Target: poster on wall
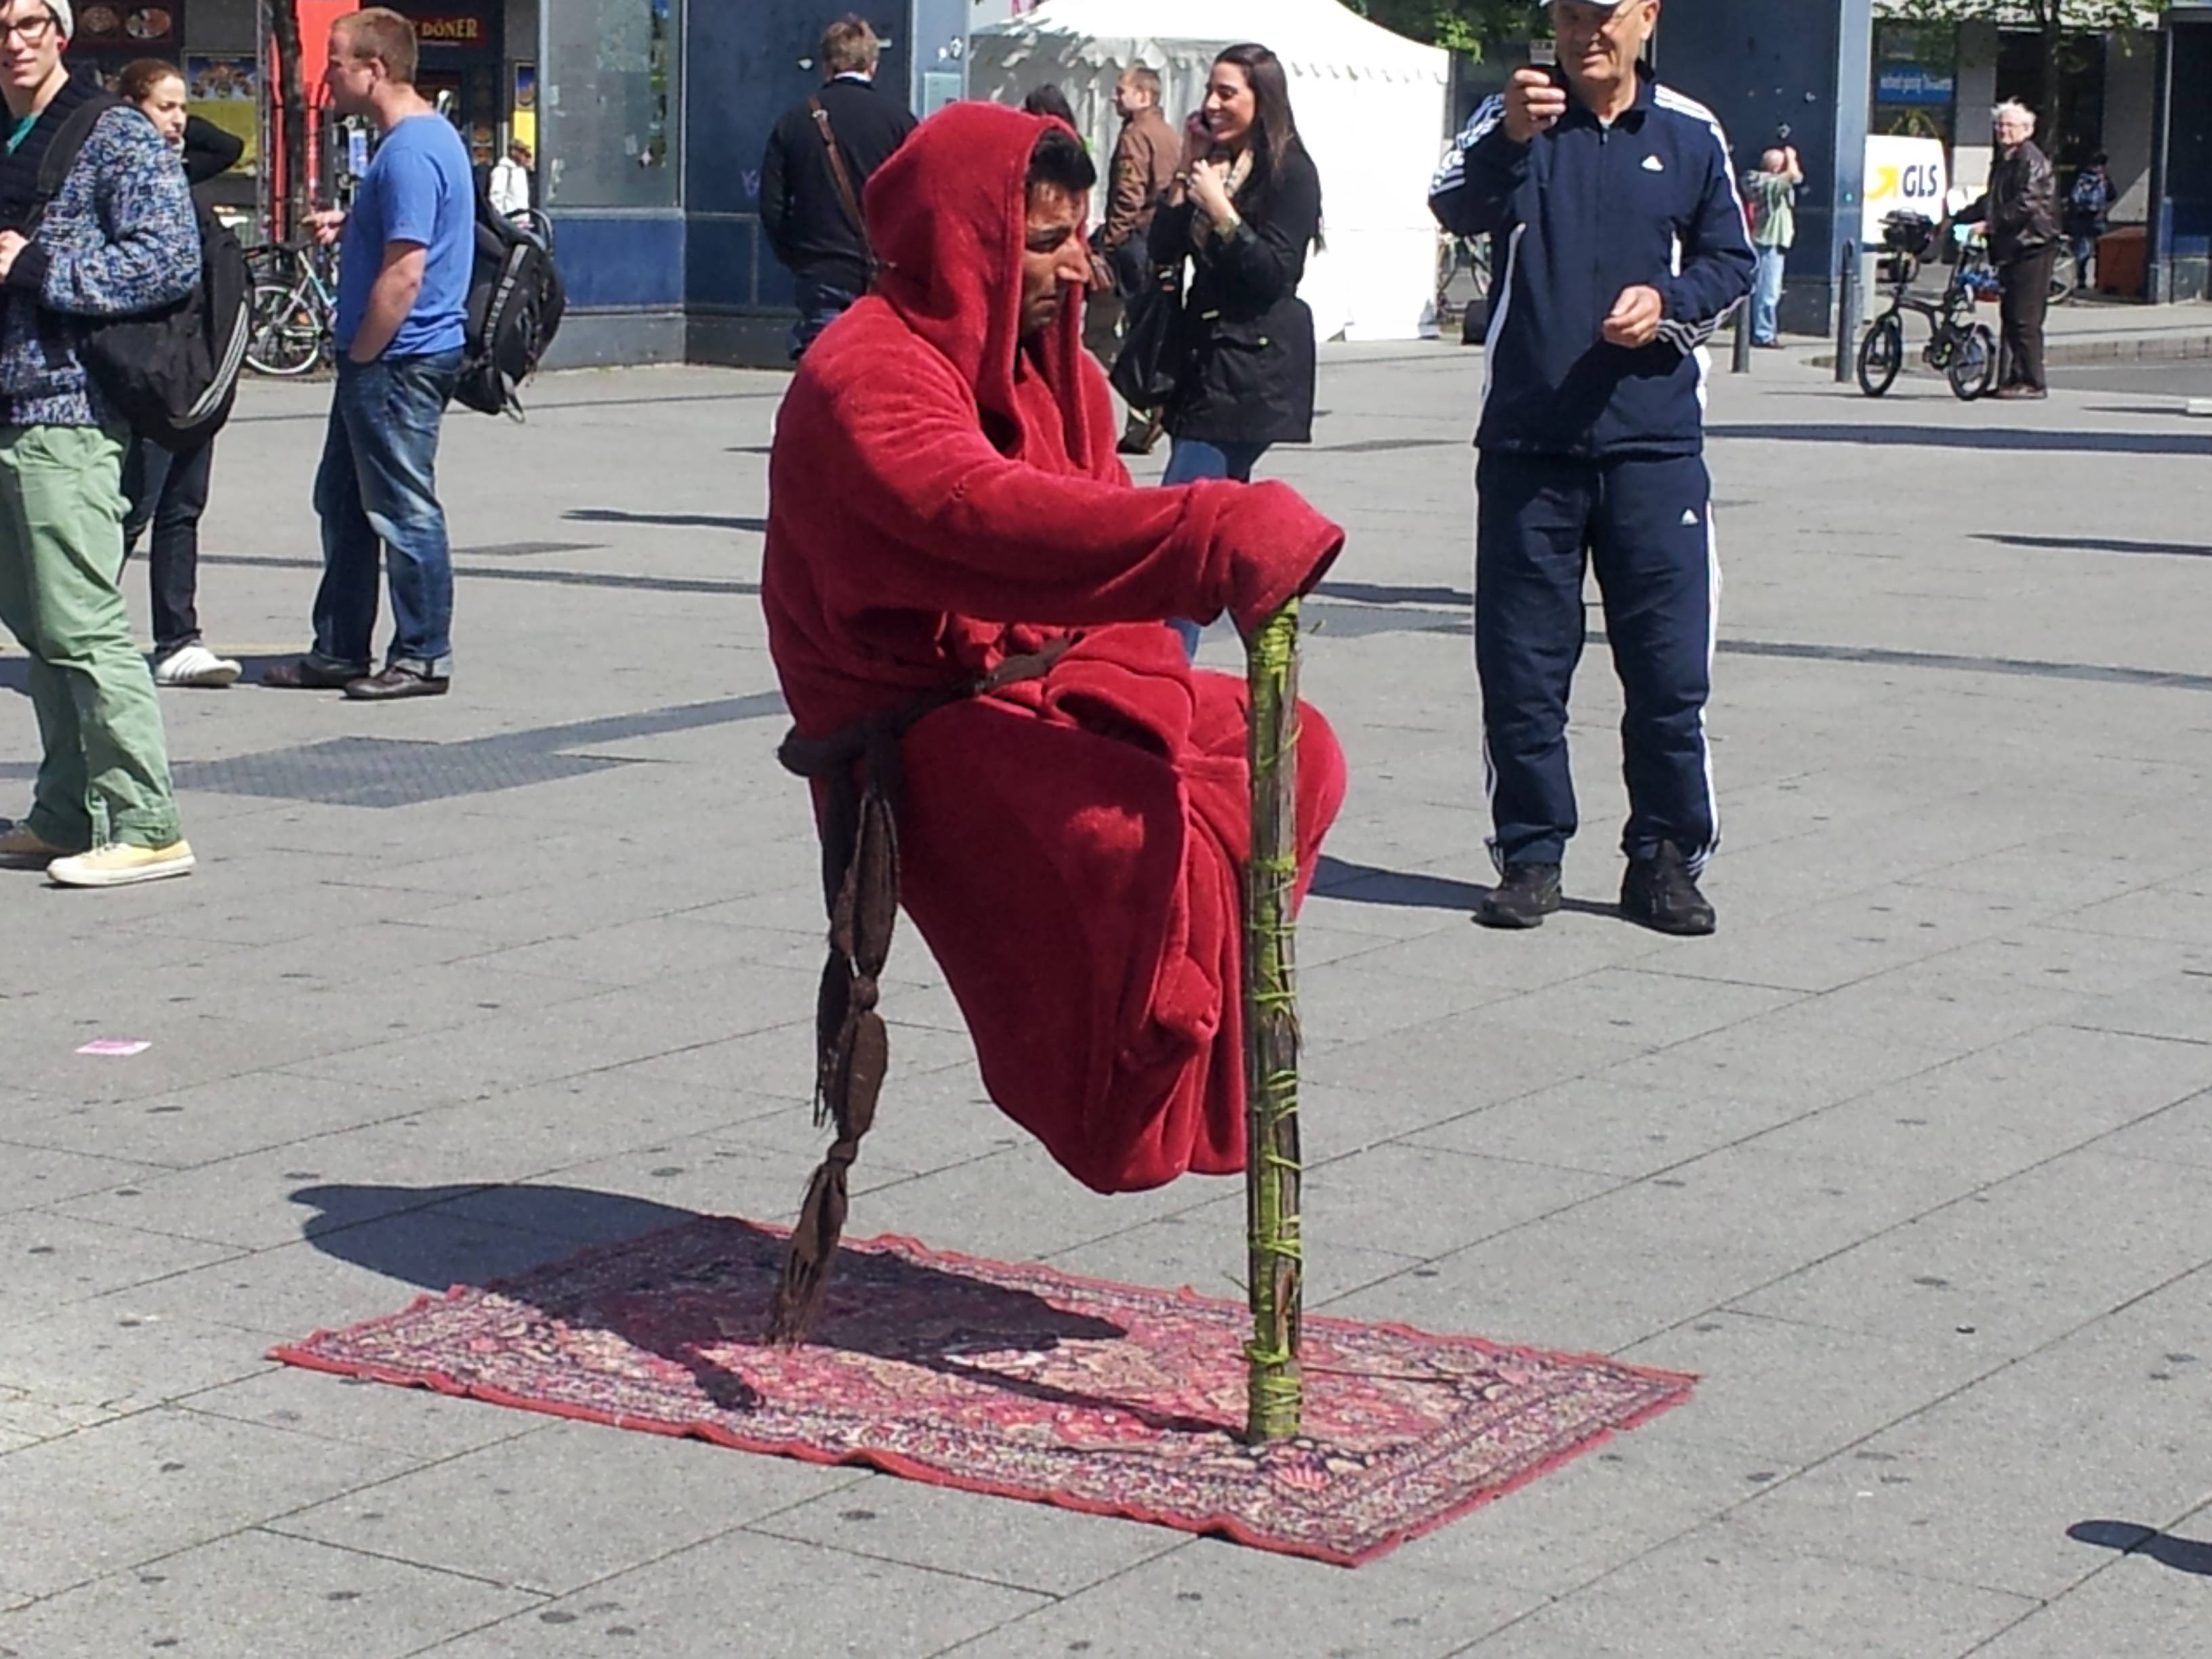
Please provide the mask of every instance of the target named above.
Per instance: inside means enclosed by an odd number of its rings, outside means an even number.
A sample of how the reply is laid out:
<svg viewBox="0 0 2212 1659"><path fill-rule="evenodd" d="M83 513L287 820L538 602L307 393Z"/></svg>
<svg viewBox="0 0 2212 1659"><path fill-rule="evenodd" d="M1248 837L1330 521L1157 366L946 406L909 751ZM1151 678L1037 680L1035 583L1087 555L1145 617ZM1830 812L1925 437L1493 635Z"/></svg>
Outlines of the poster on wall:
<svg viewBox="0 0 2212 1659"><path fill-rule="evenodd" d="M253 57L190 54L184 60L190 112L241 140L245 148L237 170L251 175L258 170L259 68Z"/></svg>
<svg viewBox="0 0 2212 1659"><path fill-rule="evenodd" d="M117 48L173 49L181 36L180 3L165 6L123 3L117 0L94 0L94 3L82 5L76 11L76 32L70 44L76 48L102 49Z"/></svg>
<svg viewBox="0 0 2212 1659"><path fill-rule="evenodd" d="M534 64L519 63L514 65L511 126L511 141L528 145L534 155L537 149L537 71Z"/></svg>

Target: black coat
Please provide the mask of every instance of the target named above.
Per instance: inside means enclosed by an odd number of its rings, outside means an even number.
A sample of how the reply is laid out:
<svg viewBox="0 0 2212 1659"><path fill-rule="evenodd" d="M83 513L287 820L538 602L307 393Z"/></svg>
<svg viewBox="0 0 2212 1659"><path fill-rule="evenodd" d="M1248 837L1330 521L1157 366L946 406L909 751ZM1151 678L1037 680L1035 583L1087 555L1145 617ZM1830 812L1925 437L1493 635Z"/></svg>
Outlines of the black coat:
<svg viewBox="0 0 2212 1659"><path fill-rule="evenodd" d="M2054 245L2059 236L2055 173L2051 162L2033 142L2024 142L1992 166L1987 193L1958 216L1966 223L1986 219L1991 263L2002 267Z"/></svg>
<svg viewBox="0 0 2212 1659"><path fill-rule="evenodd" d="M857 295L866 289L868 273L860 233L843 205L819 129L806 102L801 102L785 113L772 132L763 161L759 209L764 232L779 261L799 276ZM917 124L912 113L893 96L863 80L840 78L828 82L816 94L828 114L856 196L864 197L866 180L902 144Z"/></svg>
<svg viewBox="0 0 2212 1659"><path fill-rule="evenodd" d="M1319 239L1322 204L1319 174L1302 147L1291 150L1262 207L1247 212L1240 202L1243 224L1226 240L1210 232L1194 252L1192 228L1195 204L1161 209L1150 232L1152 257L1164 266L1193 256L1195 268L1183 304L1176 347L1183 362L1176 392L1164 411L1166 428L1176 435L1211 442L1275 444L1310 442L1314 410L1316 365L1316 331L1310 308L1296 296L1311 246Z"/></svg>

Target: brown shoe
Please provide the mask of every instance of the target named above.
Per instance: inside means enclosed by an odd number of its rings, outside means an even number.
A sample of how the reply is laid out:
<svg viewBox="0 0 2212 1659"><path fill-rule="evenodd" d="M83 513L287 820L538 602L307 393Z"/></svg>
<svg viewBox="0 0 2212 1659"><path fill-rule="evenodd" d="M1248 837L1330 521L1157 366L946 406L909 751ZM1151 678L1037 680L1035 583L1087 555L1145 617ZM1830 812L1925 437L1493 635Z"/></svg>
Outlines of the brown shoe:
<svg viewBox="0 0 2212 1659"><path fill-rule="evenodd" d="M429 678L405 666L393 665L374 676L351 678L343 687L344 696L351 701L387 701L443 696L449 690L450 678Z"/></svg>
<svg viewBox="0 0 2212 1659"><path fill-rule="evenodd" d="M1117 453L1125 455L1150 455L1164 432L1164 423L1157 414L1145 419L1131 418L1117 444Z"/></svg>
<svg viewBox="0 0 2212 1659"><path fill-rule="evenodd" d="M289 662L274 664L264 672L260 682L265 688L297 690L340 690L361 677L357 670L327 666L314 659L305 657Z"/></svg>

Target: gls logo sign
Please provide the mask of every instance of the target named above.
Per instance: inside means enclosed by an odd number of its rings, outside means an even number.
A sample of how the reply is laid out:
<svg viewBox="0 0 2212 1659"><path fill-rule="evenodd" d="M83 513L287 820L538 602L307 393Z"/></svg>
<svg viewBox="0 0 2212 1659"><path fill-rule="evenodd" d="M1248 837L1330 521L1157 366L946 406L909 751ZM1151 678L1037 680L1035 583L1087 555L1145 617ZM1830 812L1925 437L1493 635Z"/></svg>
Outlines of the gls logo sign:
<svg viewBox="0 0 2212 1659"><path fill-rule="evenodd" d="M1895 211L1913 211L1940 220L1949 181L1947 154L1939 140L1876 135L1867 139L1863 191L1863 222L1862 234L1870 242L1881 240L1883 216Z"/></svg>

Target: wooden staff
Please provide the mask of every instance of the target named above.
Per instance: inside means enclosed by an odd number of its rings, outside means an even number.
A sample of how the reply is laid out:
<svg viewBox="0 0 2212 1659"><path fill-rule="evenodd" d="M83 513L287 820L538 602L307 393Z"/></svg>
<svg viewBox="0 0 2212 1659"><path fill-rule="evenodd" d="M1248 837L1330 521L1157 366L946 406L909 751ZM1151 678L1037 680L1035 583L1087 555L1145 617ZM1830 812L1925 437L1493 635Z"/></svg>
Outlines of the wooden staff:
<svg viewBox="0 0 2212 1659"><path fill-rule="evenodd" d="M1297 875L1297 600L1292 599L1273 614L1248 641L1253 842L1245 872L1244 1014L1248 1126L1248 1277L1255 1331L1246 1351L1249 1363L1248 1439L1256 1445L1299 1433L1304 1397L1299 1352L1303 1291L1300 1138L1297 1109L1300 1032L1296 1004L1293 907Z"/></svg>

